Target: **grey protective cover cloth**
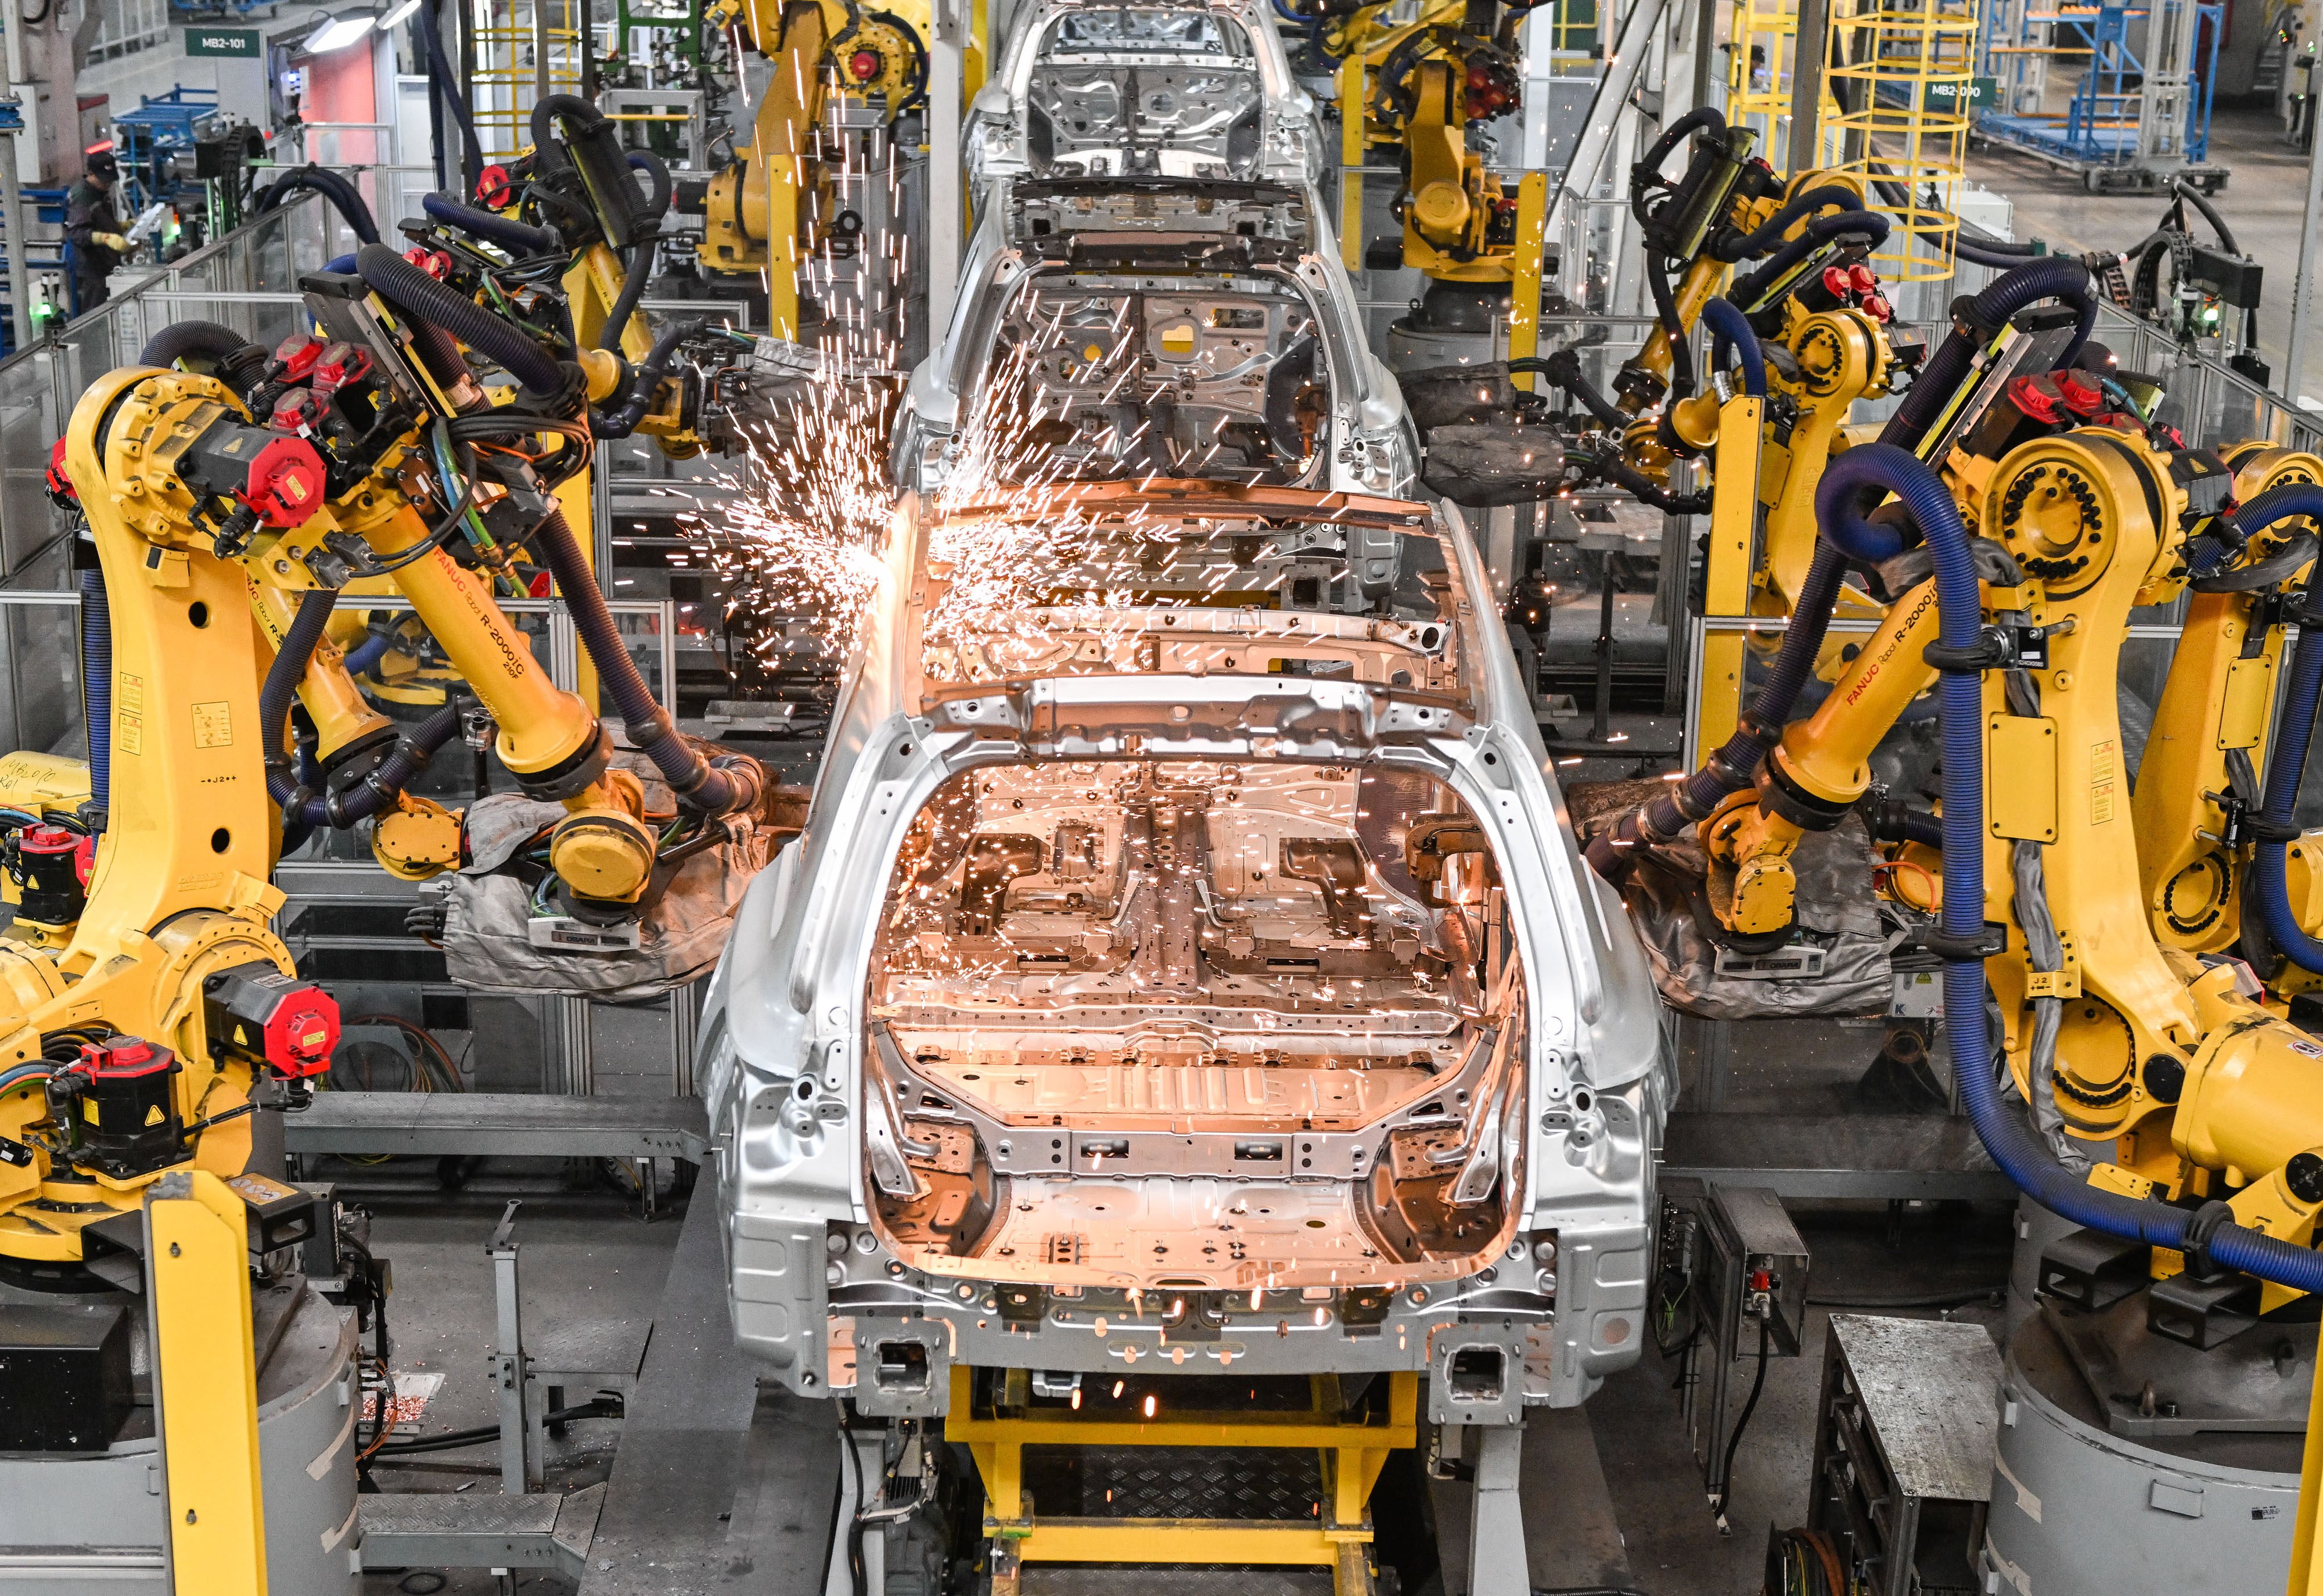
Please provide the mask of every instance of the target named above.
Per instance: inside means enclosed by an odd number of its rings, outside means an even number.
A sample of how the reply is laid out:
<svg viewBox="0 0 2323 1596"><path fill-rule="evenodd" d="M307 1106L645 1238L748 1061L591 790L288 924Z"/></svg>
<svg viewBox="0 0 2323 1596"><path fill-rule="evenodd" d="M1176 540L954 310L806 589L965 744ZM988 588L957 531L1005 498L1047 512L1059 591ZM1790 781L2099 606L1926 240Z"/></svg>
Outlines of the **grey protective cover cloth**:
<svg viewBox="0 0 2323 1596"><path fill-rule="evenodd" d="M1643 940L1663 999L1684 1014L1721 1020L1817 1015L1885 1014L1894 1000L1889 938L1871 888L1871 872L1878 860L1859 821L1851 815L1832 832L1807 834L1794 851L1799 920L1805 939L1825 949L1824 974L1811 979L1743 978L1717 973L1714 949L1695 925L1707 865L1692 832L1637 858L1622 895ZM1586 839L1668 789L1660 780L1576 784L1566 791L1576 827Z"/></svg>
<svg viewBox="0 0 2323 1596"><path fill-rule="evenodd" d="M448 891L443 946L449 980L474 991L519 995L570 995L620 1002L648 998L688 984L709 973L724 946L746 888L779 843L775 829L751 821L737 821L735 838L686 859L641 924L637 949L561 949L534 946L529 938L531 893L522 879L497 872L541 830L565 816L563 806L508 793L485 796L467 808L464 823L472 863L446 879ZM614 766L632 770L645 783L648 813L675 811L675 796L642 756L624 747L614 753Z"/></svg>

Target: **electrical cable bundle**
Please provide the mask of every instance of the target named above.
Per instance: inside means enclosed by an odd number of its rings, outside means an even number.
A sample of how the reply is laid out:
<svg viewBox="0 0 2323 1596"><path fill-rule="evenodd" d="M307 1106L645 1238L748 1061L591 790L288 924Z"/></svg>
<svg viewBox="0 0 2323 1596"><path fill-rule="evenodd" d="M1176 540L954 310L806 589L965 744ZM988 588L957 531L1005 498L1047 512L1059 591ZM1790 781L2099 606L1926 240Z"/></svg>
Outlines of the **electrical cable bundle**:
<svg viewBox="0 0 2323 1596"><path fill-rule="evenodd" d="M1832 1539L1823 1532L1804 1528L1777 1529L1770 1533L1763 1596L1853 1596L1858 1587L1850 1581Z"/></svg>

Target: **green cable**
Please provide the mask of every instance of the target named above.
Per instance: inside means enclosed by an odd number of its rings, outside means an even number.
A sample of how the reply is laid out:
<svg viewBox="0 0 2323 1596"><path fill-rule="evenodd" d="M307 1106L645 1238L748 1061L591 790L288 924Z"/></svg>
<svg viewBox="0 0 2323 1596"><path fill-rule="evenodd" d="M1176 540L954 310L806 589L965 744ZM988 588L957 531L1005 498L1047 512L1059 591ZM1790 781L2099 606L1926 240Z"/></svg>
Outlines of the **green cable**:
<svg viewBox="0 0 2323 1596"><path fill-rule="evenodd" d="M436 421L431 436L439 470L449 491L452 484L458 484L459 491L452 497L451 502L457 503L468 497L467 481L458 471L452 459L448 432L441 417ZM498 546L485 527L476 509L470 504L463 518L471 543L481 551L496 552Z"/></svg>

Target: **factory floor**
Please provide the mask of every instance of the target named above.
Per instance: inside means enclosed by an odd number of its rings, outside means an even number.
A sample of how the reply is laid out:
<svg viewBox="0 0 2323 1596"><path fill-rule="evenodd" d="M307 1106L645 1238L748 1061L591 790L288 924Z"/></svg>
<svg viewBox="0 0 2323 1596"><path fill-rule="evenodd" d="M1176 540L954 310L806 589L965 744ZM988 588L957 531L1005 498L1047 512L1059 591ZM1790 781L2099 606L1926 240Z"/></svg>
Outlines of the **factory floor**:
<svg viewBox="0 0 2323 1596"><path fill-rule="evenodd" d="M2216 202L2243 253L2260 263L2263 276L2258 343L2278 393L2312 398L2323 408L2323 337L2311 340L2305 353L2306 370L2295 389L2285 368L2296 265L2307 189L2308 162L2305 152L2284 141L2281 122L2271 111L2220 108L2211 122L2210 161L2229 170L2230 177ZM1967 163L1970 178L2015 202L2014 235L2019 241L2041 240L2060 253L2124 250L2146 236L2170 203L2165 196L2089 193L2079 177L2004 146L1972 148ZM2194 219L2195 233L2207 243L2211 242L2207 224Z"/></svg>
<svg viewBox="0 0 2323 1596"><path fill-rule="evenodd" d="M510 1196L525 1200L517 1225L528 1333L553 1336L594 1326L635 1340L647 1330L667 1279L683 1218L673 1203L651 1224L614 1190L571 1190L570 1172L551 1165L497 1160L472 1171L463 1191L441 1194L408 1164L390 1168L398 1190L351 1195L374 1210L373 1247L394 1263L397 1372L445 1376L418 1426L422 1435L492 1423L496 1411L485 1358L493 1338L492 1275L483 1247ZM1590 1575L1654 1596L1741 1596L1759 1591L1768 1527L1803 1521L1828 1307L1811 1308L1804 1357L1771 1361L1763 1394L1738 1455L1729 1537L1717 1534L1680 1421L1674 1369L1649 1348L1639 1366L1612 1379L1584 1409L1611 1500L1593 1513L1581 1503L1573 1533L1620 1548L1627 1568L1600 1560ZM1813 1254L1813 1300L1927 1317L1938 1310L1885 1306L1997 1289L2007 1274L2010 1223L2005 1208L1916 1205L1899 1211L1875 1201L1793 1206L1792 1213ZM1845 1074L1877 1044L1875 1032L1789 1023L1735 1046L1738 1063L1777 1053L1817 1076ZM479 1447L399 1460L375 1472L387 1491L497 1491L497 1453ZM577 1422L548 1449L548 1488L578 1489L607 1479L622 1431L620 1420ZM364 1596L473 1596L501 1589L485 1571L417 1571L367 1575ZM1729 1107L1768 1107L1758 1069L1739 1068L1729 1081ZM565 1596L574 1583L555 1574L525 1573L514 1588L528 1596ZM1953 1316L1997 1325L1998 1297L1954 1311ZM803 1504L819 1528L825 1504ZM1960 1393L1964 1403L1990 1399L1979 1391Z"/></svg>

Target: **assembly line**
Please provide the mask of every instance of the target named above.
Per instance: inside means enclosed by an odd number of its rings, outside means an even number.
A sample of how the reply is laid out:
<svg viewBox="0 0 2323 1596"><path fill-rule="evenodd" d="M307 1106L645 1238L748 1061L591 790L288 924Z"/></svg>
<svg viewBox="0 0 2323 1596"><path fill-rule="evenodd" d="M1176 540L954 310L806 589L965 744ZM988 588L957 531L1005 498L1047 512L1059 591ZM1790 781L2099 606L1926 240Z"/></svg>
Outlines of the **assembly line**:
<svg viewBox="0 0 2323 1596"><path fill-rule="evenodd" d="M267 35L267 87L294 108L219 172L124 143L140 207L58 247L152 265L36 317L12 261L15 380L55 420L40 440L1 415L0 546L49 529L0 612L69 616L70 658L8 645L14 748L0 766L0 1591L309 1594L484 1590L1014 1596L1094 1590L1469 1596L2323 1591L2317 1325L2323 1289L2323 795L2303 786L2323 690L2323 430L2262 355L2262 268L2237 245L2178 13L2154 7L2153 73L2127 90L2102 17L2085 73L2134 140L2053 133L2021 15L1570 2L730 0L594 16L417 1ZM2161 221L2092 252L2012 239L1964 165L1970 139L2036 153ZM574 1290L528 1227L634 1225L667 1284ZM1830 1225L1881 1224L1888 1290L1838 1292L1816 1257ZM335 161L305 141L394 123L348 87L349 39L418 128ZM666 1027L666 1097L616 1090L643 1023ZM1623 1421L1645 1390L1675 1412L1666 1449ZM2014 1257L2007 1282L1952 1289L1984 1244ZM0 249L38 222L10 179ZM217 242L169 257L198 205Z"/></svg>

